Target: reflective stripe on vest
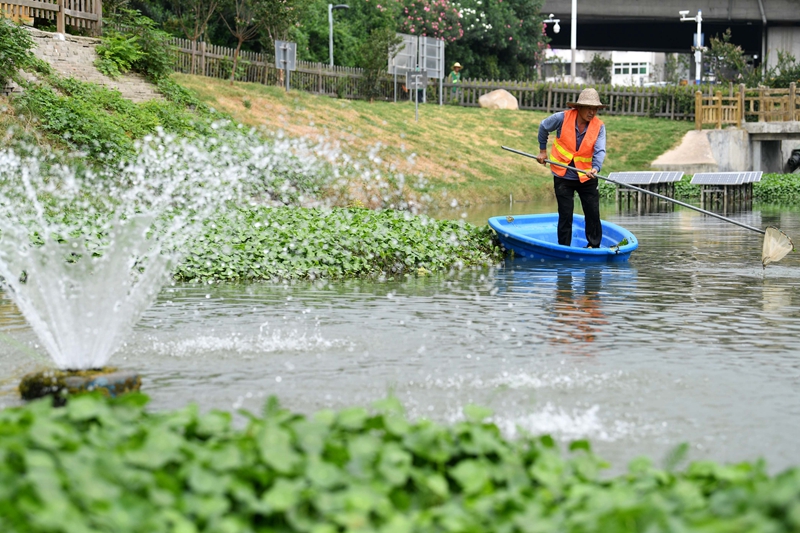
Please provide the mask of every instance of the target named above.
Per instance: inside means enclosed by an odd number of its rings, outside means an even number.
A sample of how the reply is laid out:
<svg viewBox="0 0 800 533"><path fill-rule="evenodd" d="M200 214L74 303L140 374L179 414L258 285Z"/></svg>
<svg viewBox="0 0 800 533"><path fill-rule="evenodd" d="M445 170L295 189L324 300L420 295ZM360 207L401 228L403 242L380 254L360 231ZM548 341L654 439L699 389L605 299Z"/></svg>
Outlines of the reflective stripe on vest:
<svg viewBox="0 0 800 533"><path fill-rule="evenodd" d="M595 117L590 121L583 139L580 149L576 149L576 121L579 113L575 108L565 111L564 119L561 129L561 136L555 139L550 156L551 160L583 170L590 170L596 141L603 123L599 118ZM567 169L559 166L551 166L551 171L555 174L562 177L566 174Z"/></svg>

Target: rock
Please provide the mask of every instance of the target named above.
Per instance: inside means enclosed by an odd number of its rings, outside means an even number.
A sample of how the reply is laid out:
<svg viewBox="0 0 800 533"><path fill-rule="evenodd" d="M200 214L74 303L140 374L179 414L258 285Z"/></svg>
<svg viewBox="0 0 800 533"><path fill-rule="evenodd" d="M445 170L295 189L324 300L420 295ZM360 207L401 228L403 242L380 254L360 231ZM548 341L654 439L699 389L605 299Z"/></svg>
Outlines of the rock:
<svg viewBox="0 0 800 533"><path fill-rule="evenodd" d="M509 109L518 110L518 100L510 93L503 89L497 89L481 96L479 99L479 104L481 108L496 109Z"/></svg>
<svg viewBox="0 0 800 533"><path fill-rule="evenodd" d="M138 391L141 385L141 377L134 372L126 371L119 371L113 368L100 369L79 371L61 370L48 370L25 375L20 382L19 389L21 397L26 400L31 400L47 396L52 396L55 405L63 405L66 401L67 397L99 389L105 396L114 397L127 392Z"/></svg>

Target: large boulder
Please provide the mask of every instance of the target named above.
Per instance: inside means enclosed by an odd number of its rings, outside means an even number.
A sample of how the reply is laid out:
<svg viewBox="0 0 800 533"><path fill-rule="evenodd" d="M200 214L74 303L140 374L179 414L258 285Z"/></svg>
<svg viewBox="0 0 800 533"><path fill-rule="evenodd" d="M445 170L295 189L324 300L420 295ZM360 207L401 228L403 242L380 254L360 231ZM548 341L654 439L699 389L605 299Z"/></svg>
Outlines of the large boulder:
<svg viewBox="0 0 800 533"><path fill-rule="evenodd" d="M503 89L497 89L481 96L479 99L479 104L481 108L496 109L509 109L518 110L518 100L510 93Z"/></svg>

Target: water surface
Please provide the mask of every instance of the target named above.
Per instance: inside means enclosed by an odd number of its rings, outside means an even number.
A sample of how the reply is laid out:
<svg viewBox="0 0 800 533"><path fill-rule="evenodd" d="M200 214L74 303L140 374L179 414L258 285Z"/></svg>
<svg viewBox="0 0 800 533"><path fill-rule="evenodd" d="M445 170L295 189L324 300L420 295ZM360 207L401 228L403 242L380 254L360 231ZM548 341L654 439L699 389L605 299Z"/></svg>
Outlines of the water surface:
<svg viewBox="0 0 800 533"><path fill-rule="evenodd" d="M165 288L111 364L140 371L154 409L178 408L195 401L204 408L259 410L266 396L277 395L285 406L303 412L369 403L390 393L399 396L412 416L448 421L459 419L463 406L474 402L494 409L494 419L509 436L522 431L552 434L565 441L587 437L618 469L635 456L647 455L659 462L671 448L684 441L692 444L691 458L707 457L726 462L764 457L773 471L797 464L797 442L800 437L800 294L798 290L799 253L763 270L760 263L761 235L685 209L643 216L618 212L613 205L603 207L602 217L634 231L641 245L626 265L598 266L546 263L516 259L494 269L381 283L177 285ZM19 405L14 388L20 376L44 362L32 333L7 299L0 309L0 406ZM759 228L772 224L800 238L800 212L758 207L731 217ZM450 215L481 223L489 216L554 210L545 203L458 210Z"/></svg>

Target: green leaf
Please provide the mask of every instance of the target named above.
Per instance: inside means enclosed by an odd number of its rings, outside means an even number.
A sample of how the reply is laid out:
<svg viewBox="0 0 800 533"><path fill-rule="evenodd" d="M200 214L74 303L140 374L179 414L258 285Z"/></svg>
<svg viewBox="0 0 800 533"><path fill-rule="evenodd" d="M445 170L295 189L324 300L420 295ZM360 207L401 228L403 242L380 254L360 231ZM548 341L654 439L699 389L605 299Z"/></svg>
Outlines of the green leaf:
<svg viewBox="0 0 800 533"><path fill-rule="evenodd" d="M490 474L486 464L479 460L468 459L460 462L453 468L449 472L450 476L459 484L467 495L472 495L478 493L486 486L490 479Z"/></svg>
<svg viewBox="0 0 800 533"><path fill-rule="evenodd" d="M301 493L304 487L304 482L301 480L289 480L282 478L278 478L270 489L262 496L262 501L274 512L283 512L299 503Z"/></svg>
<svg viewBox="0 0 800 533"><path fill-rule="evenodd" d="M482 407L470 404L464 407L463 410L465 416L469 421L474 422L480 422L492 416L493 412L492 410Z"/></svg>

